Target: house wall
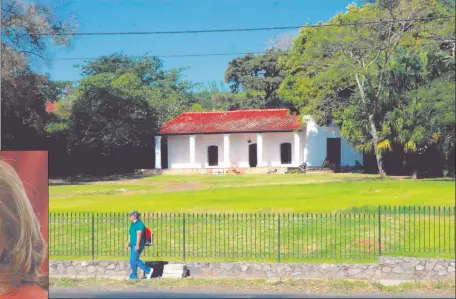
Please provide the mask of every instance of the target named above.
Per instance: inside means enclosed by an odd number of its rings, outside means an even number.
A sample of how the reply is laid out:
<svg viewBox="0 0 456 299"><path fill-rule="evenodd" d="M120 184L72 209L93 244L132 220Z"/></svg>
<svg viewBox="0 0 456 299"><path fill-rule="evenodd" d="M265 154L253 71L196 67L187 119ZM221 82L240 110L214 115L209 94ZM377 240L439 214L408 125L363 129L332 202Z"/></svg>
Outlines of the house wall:
<svg viewBox="0 0 456 299"><path fill-rule="evenodd" d="M245 168L251 167L249 165L249 145L248 141L250 137L251 142L250 144L256 143L256 134L230 134L230 157L231 163L235 164L237 168L238 167Z"/></svg>
<svg viewBox="0 0 456 299"><path fill-rule="evenodd" d="M303 142L304 146L304 160L307 164L308 167L320 167L324 161L327 151L327 138L341 138L341 165L347 165L354 166L358 160L361 165L363 162L363 157L362 153L356 151L354 147L350 144L346 138L341 136L339 127L334 125L322 127L318 126L311 117L306 116L304 119L305 124L303 131L306 134L303 134L304 138Z"/></svg>
<svg viewBox="0 0 456 299"><path fill-rule="evenodd" d="M257 143L257 133L247 134L239 133L241 134L230 134L230 159L231 165L224 165L224 150L223 134L216 134L196 135L195 146L195 165L190 164L190 157L189 148L190 146L189 135L168 136L168 162L169 168L211 168L207 161L207 148L212 145L218 146L218 166L212 168L223 167L249 167L249 145L248 141L250 137L251 144ZM292 146L292 158L294 163L295 152L293 132L286 132L282 133L263 133L263 160L266 166L281 166L280 155L280 144L284 142L289 142ZM295 166L295 164L291 163L283 166Z"/></svg>
<svg viewBox="0 0 456 299"><path fill-rule="evenodd" d="M294 164L295 160L294 141L293 132L286 132L284 133L269 133L264 134L264 160L268 162L267 166L273 166L271 167L278 166L297 166L300 164ZM292 149L292 164L281 165L280 145L286 142L291 143Z"/></svg>
<svg viewBox="0 0 456 299"><path fill-rule="evenodd" d="M348 140L340 135L340 129L336 126L320 127L309 117L305 117L304 120L306 124L301 132L299 132L299 161L296 161L296 152L294 132L270 133L263 133L263 162L265 167L276 167L283 166L296 167L303 162L307 163L308 167L317 167L321 166L326 156L327 150L327 138L341 138L341 165L355 165L356 161L363 163L362 153L358 153L348 142ZM224 165L224 145L223 134L216 134L196 135L195 144L195 165L190 165L190 139L189 135L177 135L168 136L168 164L169 168L209 168L207 160L207 148L212 145L218 146L218 165L212 168L229 167L236 167L245 168L249 167L249 137L252 144L257 142L257 133L248 134L240 133L238 134L230 134L230 165ZM280 144L286 142L291 143L292 149L292 164L282 165L280 159Z"/></svg>
<svg viewBox="0 0 456 299"><path fill-rule="evenodd" d="M184 135L182 136L168 136L168 168L188 168L190 158L189 149L189 137ZM197 140L195 142L197 145ZM195 153L198 155L198 152Z"/></svg>

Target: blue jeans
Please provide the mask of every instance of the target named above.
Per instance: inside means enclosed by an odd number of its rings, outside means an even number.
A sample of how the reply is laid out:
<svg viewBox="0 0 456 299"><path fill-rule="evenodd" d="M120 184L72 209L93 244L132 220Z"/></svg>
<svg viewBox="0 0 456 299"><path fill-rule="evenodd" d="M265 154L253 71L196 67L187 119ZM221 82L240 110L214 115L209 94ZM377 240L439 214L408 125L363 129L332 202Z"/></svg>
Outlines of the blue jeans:
<svg viewBox="0 0 456 299"><path fill-rule="evenodd" d="M152 269L148 267L139 259L141 253L143 249L141 249L138 251L133 247L131 248L130 249L130 262L131 270L130 279L137 279L137 269L138 267L142 269L145 273L149 273Z"/></svg>

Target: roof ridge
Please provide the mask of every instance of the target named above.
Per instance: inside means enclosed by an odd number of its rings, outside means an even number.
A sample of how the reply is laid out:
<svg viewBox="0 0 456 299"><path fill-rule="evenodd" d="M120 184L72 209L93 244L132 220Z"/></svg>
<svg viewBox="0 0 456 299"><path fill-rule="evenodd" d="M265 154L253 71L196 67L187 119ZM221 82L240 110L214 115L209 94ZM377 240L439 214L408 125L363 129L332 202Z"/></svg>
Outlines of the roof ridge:
<svg viewBox="0 0 456 299"><path fill-rule="evenodd" d="M286 108L273 108L269 109L255 109L237 110L233 110L225 111L227 110L221 111L186 111L181 114L201 114L220 113L226 113L245 112L265 112L280 111L289 110Z"/></svg>

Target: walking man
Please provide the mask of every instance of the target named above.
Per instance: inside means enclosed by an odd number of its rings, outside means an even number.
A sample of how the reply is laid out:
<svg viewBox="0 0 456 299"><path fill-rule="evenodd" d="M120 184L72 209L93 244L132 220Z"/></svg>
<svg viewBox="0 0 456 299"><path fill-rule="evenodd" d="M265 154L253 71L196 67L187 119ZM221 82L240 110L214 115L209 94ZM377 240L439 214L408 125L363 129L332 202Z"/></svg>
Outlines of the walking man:
<svg viewBox="0 0 456 299"><path fill-rule="evenodd" d="M153 269L145 265L140 259L140 255L145 247L145 231L146 229L144 224L140 218L140 214L136 211L132 211L129 215L131 222L129 230L129 234L128 241L126 245L126 250L130 252L130 259L131 273L128 279L137 279L137 269L138 267L142 269L146 275L147 279L151 278L153 271Z"/></svg>

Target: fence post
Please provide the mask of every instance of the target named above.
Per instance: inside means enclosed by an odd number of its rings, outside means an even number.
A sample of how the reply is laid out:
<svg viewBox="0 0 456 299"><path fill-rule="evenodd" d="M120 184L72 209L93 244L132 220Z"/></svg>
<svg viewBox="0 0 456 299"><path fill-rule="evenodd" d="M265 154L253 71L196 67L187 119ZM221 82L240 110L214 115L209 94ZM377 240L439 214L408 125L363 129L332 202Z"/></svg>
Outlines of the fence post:
<svg viewBox="0 0 456 299"><path fill-rule="evenodd" d="M95 237L94 236L94 214L92 211L92 261L94 261L95 250L94 241Z"/></svg>
<svg viewBox="0 0 456 299"><path fill-rule="evenodd" d="M185 262L186 255L185 242L185 212L183 215L183 261Z"/></svg>
<svg viewBox="0 0 456 299"><path fill-rule="evenodd" d="M278 263L280 263L280 213L278 216Z"/></svg>
<svg viewBox="0 0 456 299"><path fill-rule="evenodd" d="M378 240L379 256L380 259L382 253L381 250L381 208L379 205L378 210Z"/></svg>

